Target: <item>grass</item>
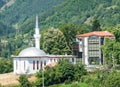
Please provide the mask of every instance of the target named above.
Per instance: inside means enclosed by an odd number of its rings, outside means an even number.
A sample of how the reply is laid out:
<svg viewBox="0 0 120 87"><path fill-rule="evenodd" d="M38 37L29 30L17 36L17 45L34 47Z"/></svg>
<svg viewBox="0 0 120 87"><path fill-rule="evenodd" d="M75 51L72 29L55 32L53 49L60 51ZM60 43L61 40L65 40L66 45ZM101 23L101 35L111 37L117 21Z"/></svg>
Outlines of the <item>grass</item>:
<svg viewBox="0 0 120 87"><path fill-rule="evenodd" d="M75 86L78 87L88 87L88 84L84 83L75 83L75 82L71 84L61 84L49 86L50 87L75 87ZM76 86L76 85L77 85L78 86Z"/></svg>

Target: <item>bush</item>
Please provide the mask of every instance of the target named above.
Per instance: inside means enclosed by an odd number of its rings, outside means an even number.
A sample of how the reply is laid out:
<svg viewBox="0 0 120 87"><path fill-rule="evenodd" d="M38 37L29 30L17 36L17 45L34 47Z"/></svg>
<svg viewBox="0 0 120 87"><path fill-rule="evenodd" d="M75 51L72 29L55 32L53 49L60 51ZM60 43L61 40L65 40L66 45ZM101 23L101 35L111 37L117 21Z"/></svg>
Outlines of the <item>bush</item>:
<svg viewBox="0 0 120 87"><path fill-rule="evenodd" d="M76 81L80 80L82 76L87 74L87 72L84 67L83 65L79 64L77 64L75 65L70 62L66 60L62 60L64 61L59 61L57 65L54 67L46 67L44 73L44 82L45 86L49 86L50 85L63 83L67 84L71 83L71 82L76 80ZM38 78L36 82L37 84L38 82L41 86L42 82L41 79L42 81L42 73L41 71L37 73L37 78Z"/></svg>
<svg viewBox="0 0 120 87"><path fill-rule="evenodd" d="M112 72L109 74L108 75L106 78L106 80L105 78L101 85L103 86L101 87L120 87L120 73L118 72Z"/></svg>
<svg viewBox="0 0 120 87"><path fill-rule="evenodd" d="M0 73L7 73L13 71L13 64L12 60L3 58L0 58Z"/></svg>
<svg viewBox="0 0 120 87"><path fill-rule="evenodd" d="M21 75L18 80L20 84L21 87L32 87L31 83L28 81L28 77L25 75Z"/></svg>

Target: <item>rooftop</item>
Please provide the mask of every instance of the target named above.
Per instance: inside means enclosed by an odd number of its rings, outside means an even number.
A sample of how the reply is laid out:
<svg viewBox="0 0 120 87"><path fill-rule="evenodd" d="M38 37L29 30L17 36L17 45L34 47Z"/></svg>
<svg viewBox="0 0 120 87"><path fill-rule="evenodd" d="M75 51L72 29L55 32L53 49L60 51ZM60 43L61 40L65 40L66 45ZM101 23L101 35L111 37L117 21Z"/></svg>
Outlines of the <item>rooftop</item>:
<svg viewBox="0 0 120 87"><path fill-rule="evenodd" d="M94 35L97 36L101 37L104 36L109 37L113 37L115 36L111 33L107 31L93 31L95 32L91 32L83 34L77 35L79 37L89 37Z"/></svg>

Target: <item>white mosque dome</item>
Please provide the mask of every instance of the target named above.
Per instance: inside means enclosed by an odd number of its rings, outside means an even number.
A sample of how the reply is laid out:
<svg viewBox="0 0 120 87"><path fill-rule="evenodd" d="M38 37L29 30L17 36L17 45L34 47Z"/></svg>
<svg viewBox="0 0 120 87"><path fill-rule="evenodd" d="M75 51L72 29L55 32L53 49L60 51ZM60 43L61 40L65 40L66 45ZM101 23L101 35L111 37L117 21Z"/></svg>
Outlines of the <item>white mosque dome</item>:
<svg viewBox="0 0 120 87"><path fill-rule="evenodd" d="M34 47L30 47L28 48L27 48L21 51L18 56L22 57L26 57L39 56L43 56L47 54L42 50L38 49Z"/></svg>

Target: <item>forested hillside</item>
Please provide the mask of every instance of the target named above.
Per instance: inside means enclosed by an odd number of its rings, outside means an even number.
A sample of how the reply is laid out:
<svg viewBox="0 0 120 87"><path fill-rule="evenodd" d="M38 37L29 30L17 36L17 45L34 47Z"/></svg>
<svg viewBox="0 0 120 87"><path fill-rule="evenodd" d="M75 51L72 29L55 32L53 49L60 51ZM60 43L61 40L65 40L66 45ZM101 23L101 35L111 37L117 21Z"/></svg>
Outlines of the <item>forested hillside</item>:
<svg viewBox="0 0 120 87"><path fill-rule="evenodd" d="M13 33L15 31L11 26L7 26L1 22L0 23L0 36L6 36L10 33Z"/></svg>
<svg viewBox="0 0 120 87"><path fill-rule="evenodd" d="M16 2L11 6L7 8L6 6L5 12L4 10L1 14L1 21L8 25L11 25L15 27L16 28L18 28L18 23L22 23L26 20L32 16L37 14L41 14L42 12L46 11L56 4L62 1L63 0L16 0Z"/></svg>
<svg viewBox="0 0 120 87"><path fill-rule="evenodd" d="M11 6L6 8L5 11L0 14L1 16L1 21L7 25L7 26L11 26L15 28L16 29L26 29L25 34L28 29L32 29L34 27L32 27L34 23L34 16L39 13L39 17L41 22L41 27L42 29L50 27L57 27L62 24L66 23L83 24L87 25L91 25L91 21L92 21L95 19L99 20L102 27L103 26L112 26L120 23L119 18L120 20L120 5L120 1L118 0L80 0L16 0L16 2ZM25 31L23 30L22 30L23 32ZM27 24L27 28L26 26ZM2 4L2 1L1 2Z"/></svg>
<svg viewBox="0 0 120 87"><path fill-rule="evenodd" d="M92 21L98 19L101 25L101 27L109 26L113 26L116 25L120 23L120 14L119 16L120 12L119 13L120 9L120 1L118 0L86 0L88 1L84 0L66 0L61 3L57 5L56 5L51 9L46 12L45 11L42 15L38 15L40 16L41 23L41 27L42 29L50 27L57 27L62 24L66 23L75 24L83 24L89 26L91 25ZM26 28L26 30L33 26L33 18L32 19L31 17L29 21L25 21L21 26L21 30L22 29ZM26 27L26 25L29 25L29 27Z"/></svg>

